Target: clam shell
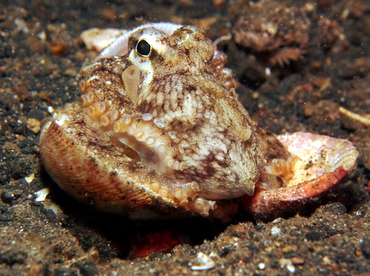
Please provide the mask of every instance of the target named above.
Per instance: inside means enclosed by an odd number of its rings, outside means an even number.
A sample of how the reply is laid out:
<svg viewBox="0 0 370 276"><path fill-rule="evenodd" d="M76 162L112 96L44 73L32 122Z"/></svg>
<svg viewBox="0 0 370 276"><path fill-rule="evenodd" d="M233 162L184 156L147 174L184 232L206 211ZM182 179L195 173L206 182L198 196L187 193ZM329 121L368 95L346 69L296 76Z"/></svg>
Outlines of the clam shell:
<svg viewBox="0 0 370 276"><path fill-rule="evenodd" d="M292 210L296 211L306 203L317 199L336 185L356 167L356 161L358 156L358 152L351 142L347 140L334 138L327 136L301 132L289 133L278 136L279 141L293 154L301 159L294 164L292 177L287 182L287 186L280 188L268 190L256 190L254 196L244 196L242 200L246 211L256 217L263 218L268 218L280 216Z"/></svg>
<svg viewBox="0 0 370 276"><path fill-rule="evenodd" d="M170 23L161 22L159 23L150 23L142 25L129 31L121 29L104 29L94 28L84 31L80 36L83 41L88 49L92 50L101 51L100 56L101 57L113 55L122 55L127 54L128 48L128 40L130 35L134 32L140 29L151 27L158 29L170 35L177 29L183 25L174 24Z"/></svg>

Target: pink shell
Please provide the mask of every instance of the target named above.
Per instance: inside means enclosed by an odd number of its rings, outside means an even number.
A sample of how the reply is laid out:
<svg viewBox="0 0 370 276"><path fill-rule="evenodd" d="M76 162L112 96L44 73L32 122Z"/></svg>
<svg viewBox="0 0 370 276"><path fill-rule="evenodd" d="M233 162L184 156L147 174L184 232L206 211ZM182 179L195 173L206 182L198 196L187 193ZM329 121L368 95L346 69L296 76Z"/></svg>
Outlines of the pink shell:
<svg viewBox="0 0 370 276"><path fill-rule="evenodd" d="M287 148L292 153L301 158L294 166L293 176L288 182L288 186L280 188L268 190L258 189L253 196L244 196L242 200L245 210L249 213L260 218L267 218L276 217L290 211L298 211L298 208L309 201L317 200L322 194L328 191L336 185L343 178L355 168L358 152L350 141L309 133L299 132L289 134L279 135L278 138Z"/></svg>

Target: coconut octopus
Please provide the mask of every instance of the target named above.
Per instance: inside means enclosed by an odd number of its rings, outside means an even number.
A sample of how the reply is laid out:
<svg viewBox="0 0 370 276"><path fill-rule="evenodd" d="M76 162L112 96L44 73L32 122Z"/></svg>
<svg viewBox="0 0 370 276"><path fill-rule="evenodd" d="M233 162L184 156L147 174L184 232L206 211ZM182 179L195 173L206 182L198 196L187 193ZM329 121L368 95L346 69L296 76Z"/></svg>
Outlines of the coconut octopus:
<svg viewBox="0 0 370 276"><path fill-rule="evenodd" d="M189 215L198 215L225 220L239 212L246 212L259 216L277 215L325 192L355 168L358 152L349 141L308 133L295 133L276 136L259 126L251 118L238 99L235 89L237 85L230 70L225 68L226 56L217 50L211 41L197 27L176 25L169 23L154 23L141 26L120 35L90 64L82 68L80 85L81 97L79 101L67 104L44 123L41 137L40 148L44 166L53 179L69 194L104 211L124 213L133 218L165 218Z"/></svg>

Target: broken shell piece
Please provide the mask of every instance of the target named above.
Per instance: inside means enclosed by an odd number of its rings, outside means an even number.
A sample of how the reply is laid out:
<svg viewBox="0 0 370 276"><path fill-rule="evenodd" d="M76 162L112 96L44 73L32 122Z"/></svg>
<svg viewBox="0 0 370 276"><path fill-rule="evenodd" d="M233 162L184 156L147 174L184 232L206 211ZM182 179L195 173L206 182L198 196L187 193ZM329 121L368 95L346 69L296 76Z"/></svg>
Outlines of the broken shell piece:
<svg viewBox="0 0 370 276"><path fill-rule="evenodd" d="M149 23L138 27L134 29L129 31L124 29L115 29L111 28L103 29L95 28L89 29L81 33L80 37L85 44L87 49L96 51L101 52L100 56L120 55L127 54L128 50L128 41L130 34L137 30L150 27L156 28L170 35L177 29L182 25L165 23L161 23Z"/></svg>
<svg viewBox="0 0 370 276"><path fill-rule="evenodd" d="M203 270L207 270L211 269L215 267L215 264L213 260L207 255L202 252L199 252L195 261L197 263L194 265L192 265L191 269L194 270L198 271Z"/></svg>
<svg viewBox="0 0 370 276"><path fill-rule="evenodd" d="M34 193L36 197L35 200L37 202L41 202L45 201L45 200L48 195L50 191L49 188L46 188L42 189Z"/></svg>
<svg viewBox="0 0 370 276"><path fill-rule="evenodd" d="M87 49L91 50L95 50L99 52L101 51L108 46L120 36L128 31L126 30L116 29L110 28L106 29L92 28L81 33L80 37L86 45Z"/></svg>
<svg viewBox="0 0 370 276"><path fill-rule="evenodd" d="M349 118L359 122L366 126L366 127L370 127L370 114L361 115L350 111L342 107L340 107L339 110L340 113L345 116Z"/></svg>
<svg viewBox="0 0 370 276"><path fill-rule="evenodd" d="M287 186L280 188L267 190L261 189L256 189L254 196L243 196L243 204L247 212L259 218L267 218L276 217L282 215L290 210L294 210L311 200L314 200L334 186L343 178L355 168L358 152L351 142L322 135L300 132L277 136L279 141L293 154L299 158L290 169L289 179L284 179Z"/></svg>

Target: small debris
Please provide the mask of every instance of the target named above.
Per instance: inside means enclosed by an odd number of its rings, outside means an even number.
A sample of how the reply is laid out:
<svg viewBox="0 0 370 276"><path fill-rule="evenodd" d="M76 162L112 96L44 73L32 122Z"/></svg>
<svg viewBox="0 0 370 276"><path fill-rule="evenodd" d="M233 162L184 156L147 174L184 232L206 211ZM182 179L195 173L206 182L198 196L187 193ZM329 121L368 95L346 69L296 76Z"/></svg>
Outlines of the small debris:
<svg viewBox="0 0 370 276"><path fill-rule="evenodd" d="M218 257L218 254L214 252L211 252L209 255L209 257Z"/></svg>
<svg viewBox="0 0 370 276"><path fill-rule="evenodd" d="M93 28L83 32L80 36L83 41L85 44L88 50L95 50L99 52L105 48L109 45L121 35L128 31L124 30L116 29L103 29Z"/></svg>
<svg viewBox="0 0 370 276"><path fill-rule="evenodd" d="M54 203L50 203L50 205L49 206L45 205L46 208L54 212L54 214L62 218L66 218L67 217L62 210L59 205L58 205Z"/></svg>
<svg viewBox="0 0 370 276"><path fill-rule="evenodd" d="M322 258L324 264L326 265L330 265L331 263L331 261L329 257L328 256L324 256L323 259Z"/></svg>
<svg viewBox="0 0 370 276"><path fill-rule="evenodd" d="M34 193L36 196L36 197L35 201L37 202L41 202L45 201L45 200L48 195L50 191L49 188L45 188L43 189L42 189Z"/></svg>
<svg viewBox="0 0 370 276"><path fill-rule="evenodd" d="M292 257L291 260L294 265L303 265L305 262L303 258L301 257Z"/></svg>
<svg viewBox="0 0 370 276"><path fill-rule="evenodd" d="M32 182L35 177L35 175L33 172L32 174L26 177L25 178L26 182L29 184Z"/></svg>
<svg viewBox="0 0 370 276"><path fill-rule="evenodd" d="M38 120L34 118L29 118L27 122L27 128L31 130L32 132L37 133L41 130L41 122Z"/></svg>
<svg viewBox="0 0 370 276"><path fill-rule="evenodd" d="M260 263L256 266L258 266L258 269L263 270L267 267L266 266L265 263L261 263L263 262Z"/></svg>
<svg viewBox="0 0 370 276"><path fill-rule="evenodd" d="M283 221L283 219L281 218L277 218L272 221L273 224L277 224Z"/></svg>
<svg viewBox="0 0 370 276"><path fill-rule="evenodd" d="M36 195L35 202L41 202L46 209L51 211L60 218L65 218L67 217L63 212L59 205L56 204L49 199L47 197L50 191L50 189L49 188L45 188L33 193Z"/></svg>
<svg viewBox="0 0 370 276"><path fill-rule="evenodd" d="M282 249L283 252L296 252L298 249L299 248L295 245L288 245L283 248Z"/></svg>
<svg viewBox="0 0 370 276"><path fill-rule="evenodd" d="M48 106L47 109L49 113L53 113L54 112L54 108L52 106Z"/></svg>
<svg viewBox="0 0 370 276"><path fill-rule="evenodd" d="M326 89L331 87L331 78L319 78L315 80L314 79L313 84L314 86L319 89L319 92L326 90Z"/></svg>
<svg viewBox="0 0 370 276"><path fill-rule="evenodd" d="M356 121L358 121L363 124L367 127L370 127L370 114L360 115L356 113L350 111L342 107L339 107L339 112L343 115L347 117Z"/></svg>
<svg viewBox="0 0 370 276"><path fill-rule="evenodd" d="M283 268L285 267L289 272L293 273L295 272L295 268L294 265L293 265L291 260L289 259L288 259L283 258L279 260L280 267Z"/></svg>
<svg viewBox="0 0 370 276"><path fill-rule="evenodd" d="M215 264L213 260L207 255L201 252L199 252L195 261L197 263L196 265L192 265L191 269L194 270L207 270L211 269L215 267Z"/></svg>
<svg viewBox="0 0 370 276"><path fill-rule="evenodd" d="M275 226L274 225L271 229L271 233L272 235L276 235L281 233L281 229L279 227Z"/></svg>
<svg viewBox="0 0 370 276"><path fill-rule="evenodd" d="M78 73L76 69L74 68L68 68L64 73L64 75L74 77L76 77Z"/></svg>
<svg viewBox="0 0 370 276"><path fill-rule="evenodd" d="M229 32L228 34L220 37L216 39L213 43L217 48L217 45L222 42L227 42L231 40L232 38L232 36Z"/></svg>

